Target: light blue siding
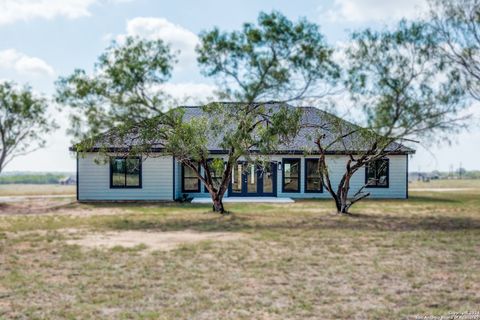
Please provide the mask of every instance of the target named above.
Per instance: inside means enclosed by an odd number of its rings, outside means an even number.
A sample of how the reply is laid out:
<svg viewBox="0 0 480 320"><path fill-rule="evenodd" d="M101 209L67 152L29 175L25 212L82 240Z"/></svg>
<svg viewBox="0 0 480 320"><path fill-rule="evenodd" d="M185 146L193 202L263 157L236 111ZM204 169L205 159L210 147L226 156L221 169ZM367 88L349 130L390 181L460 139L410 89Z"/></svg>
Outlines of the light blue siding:
<svg viewBox="0 0 480 320"><path fill-rule="evenodd" d="M407 182L406 178L407 172L407 155L392 155L387 157L389 160L389 188L366 188L365 190L371 193L370 198L392 198L403 199L407 197ZM316 158L313 156L307 156L279 155L277 156L272 156L272 160L281 163L283 158L297 158L301 160L300 193L286 193L282 192L282 178L283 170L277 170L277 197L305 198L330 198L329 192L324 189L322 193L305 193L305 158ZM342 155L330 155L326 158L332 185L335 189L345 171L346 165L348 158ZM351 180L351 186L349 194L352 195L360 189L365 183L365 168L360 168L353 176Z"/></svg>
<svg viewBox="0 0 480 320"><path fill-rule="evenodd" d="M147 200L152 201L169 200L173 200L173 164L172 157L150 157L143 160L142 167L142 188L136 189L110 189L110 168L108 163L102 164L97 164L94 159L100 155L94 153L90 153L84 158L80 157L78 166L79 174L79 200L84 201L107 200Z"/></svg>
<svg viewBox="0 0 480 320"><path fill-rule="evenodd" d="M170 200L182 198L181 162L176 161L174 166L172 157L158 157L145 159L142 166L142 189L110 189L110 170L108 164L97 165L94 160L96 154L92 153L85 158L79 158L79 200L83 201L94 200ZM403 199L407 197L407 155L393 155L389 157L389 188L370 188L364 189L371 193L370 198L394 198ZM283 158L297 158L301 160L300 193L282 193L282 170L277 170L277 197L303 198L330 198L329 194L325 189L323 193L305 193L305 158L315 158L314 156L282 155L272 155L271 160L281 164ZM339 155L328 155L327 159L332 185L336 188L344 172L348 157ZM350 194L352 195L365 184L365 167L355 173L351 180ZM205 191L203 183L199 193L189 193L188 197L210 197L209 193ZM228 193L224 196L228 197Z"/></svg>

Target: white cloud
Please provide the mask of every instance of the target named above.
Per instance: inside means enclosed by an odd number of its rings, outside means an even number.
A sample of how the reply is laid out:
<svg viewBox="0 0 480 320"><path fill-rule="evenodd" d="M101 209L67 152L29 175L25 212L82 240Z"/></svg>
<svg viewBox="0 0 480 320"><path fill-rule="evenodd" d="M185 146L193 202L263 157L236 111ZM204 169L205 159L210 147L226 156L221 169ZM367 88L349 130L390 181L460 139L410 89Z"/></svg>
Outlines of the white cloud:
<svg viewBox="0 0 480 320"><path fill-rule="evenodd" d="M61 16L70 19L74 19L90 15L90 7L95 4L104 3L109 3L126 2L131 0L0 0L0 25L10 24L19 21L26 21L38 18L43 19L52 19Z"/></svg>
<svg viewBox="0 0 480 320"><path fill-rule="evenodd" d="M336 22L344 21L351 22L364 22L375 21L388 22L394 20L399 20L402 18L412 19L418 17L427 7L427 0L405 0L397 1L375 0L335 0L333 4L333 8L327 11L324 15L330 20Z"/></svg>
<svg viewBox="0 0 480 320"><path fill-rule="evenodd" d="M145 17L138 17L127 21L126 34L124 34L117 36L117 41L122 42L126 36L139 36L139 37L151 40L161 39L170 45L174 51L180 51L178 68L183 69L188 68L195 65L196 60L195 47L199 41L198 36L192 32L163 18Z"/></svg>
<svg viewBox="0 0 480 320"><path fill-rule="evenodd" d="M0 51L0 69L13 70L23 75L42 75L53 76L55 72L52 66L51 66L43 60L39 58L29 56L25 54L14 49L8 49Z"/></svg>

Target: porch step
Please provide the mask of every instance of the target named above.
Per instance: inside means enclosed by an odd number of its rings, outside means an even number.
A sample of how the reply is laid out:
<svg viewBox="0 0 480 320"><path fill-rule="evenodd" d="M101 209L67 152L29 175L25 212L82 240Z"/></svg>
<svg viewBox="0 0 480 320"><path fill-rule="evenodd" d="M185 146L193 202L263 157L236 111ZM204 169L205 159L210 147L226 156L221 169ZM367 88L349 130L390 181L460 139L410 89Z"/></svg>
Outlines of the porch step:
<svg viewBox="0 0 480 320"><path fill-rule="evenodd" d="M225 203L294 203L294 199L290 198L264 197L231 197L227 198L224 198L223 201ZM191 203L207 204L212 202L211 198L199 198L197 197L192 199Z"/></svg>

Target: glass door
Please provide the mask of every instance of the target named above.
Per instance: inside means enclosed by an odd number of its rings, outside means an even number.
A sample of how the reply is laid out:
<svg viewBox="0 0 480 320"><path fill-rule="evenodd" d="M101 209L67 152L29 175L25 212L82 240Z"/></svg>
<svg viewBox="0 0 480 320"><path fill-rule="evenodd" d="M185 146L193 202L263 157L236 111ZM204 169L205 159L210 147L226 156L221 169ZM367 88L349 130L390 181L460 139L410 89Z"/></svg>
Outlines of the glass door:
<svg viewBox="0 0 480 320"><path fill-rule="evenodd" d="M257 169L255 164L246 164L245 173L245 179L244 181L246 185L246 194L249 195L257 195L258 191L258 183L259 181L257 173Z"/></svg>
<svg viewBox="0 0 480 320"><path fill-rule="evenodd" d="M232 168L232 172L230 190L231 195L242 195L243 191L243 183L244 179L243 174L244 168L243 170L244 164L240 162Z"/></svg>
<svg viewBox="0 0 480 320"><path fill-rule="evenodd" d="M276 167L274 163L264 169L252 163L242 162L238 162L232 169L231 182L229 188L229 196L276 196Z"/></svg>

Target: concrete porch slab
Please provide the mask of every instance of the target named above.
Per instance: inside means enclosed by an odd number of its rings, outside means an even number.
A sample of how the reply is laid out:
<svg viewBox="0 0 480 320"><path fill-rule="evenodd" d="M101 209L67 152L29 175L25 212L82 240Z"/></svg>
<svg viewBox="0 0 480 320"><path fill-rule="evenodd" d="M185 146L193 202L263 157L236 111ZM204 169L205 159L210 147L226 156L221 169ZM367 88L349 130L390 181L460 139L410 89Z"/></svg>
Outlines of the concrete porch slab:
<svg viewBox="0 0 480 320"><path fill-rule="evenodd" d="M290 198L264 197L229 197L223 199L223 203L294 203L294 199ZM190 202L192 203L207 204L212 203L211 198L192 198L194 199Z"/></svg>

